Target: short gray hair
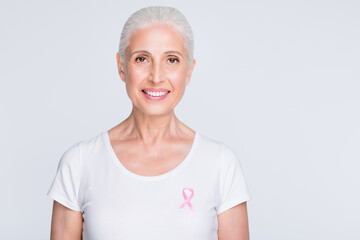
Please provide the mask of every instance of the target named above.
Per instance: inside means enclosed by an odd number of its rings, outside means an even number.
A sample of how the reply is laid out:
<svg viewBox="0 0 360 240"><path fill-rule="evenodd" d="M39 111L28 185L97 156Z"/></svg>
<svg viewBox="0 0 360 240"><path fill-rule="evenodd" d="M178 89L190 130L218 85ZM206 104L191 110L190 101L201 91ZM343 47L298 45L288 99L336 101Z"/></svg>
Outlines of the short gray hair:
<svg viewBox="0 0 360 240"><path fill-rule="evenodd" d="M125 58L126 53L126 49L129 44L130 39L132 35L135 31L149 26L161 24L166 24L171 26L182 36L184 40L184 44L187 51L188 57L188 64L190 64L193 59L194 40L192 30L187 20L183 14L175 8L171 7L161 6L149 6L141 9L132 14L128 19L124 25L122 30L119 47L119 53L123 63Z"/></svg>

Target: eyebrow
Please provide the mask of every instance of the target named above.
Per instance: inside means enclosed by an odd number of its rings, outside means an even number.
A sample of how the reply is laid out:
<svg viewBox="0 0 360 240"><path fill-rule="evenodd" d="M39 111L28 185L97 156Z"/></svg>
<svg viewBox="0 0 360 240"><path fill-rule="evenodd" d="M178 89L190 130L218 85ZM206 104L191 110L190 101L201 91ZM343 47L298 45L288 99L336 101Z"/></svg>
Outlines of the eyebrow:
<svg viewBox="0 0 360 240"><path fill-rule="evenodd" d="M145 53L149 55L151 55L151 53L145 50L139 50L132 52L130 56L131 56L137 53ZM179 54L182 58L183 56L179 51L173 50L168 51L164 52L164 54L168 54L175 53Z"/></svg>
<svg viewBox="0 0 360 240"><path fill-rule="evenodd" d="M169 51L163 52L166 54L176 53L180 55L182 57L183 57L181 53L179 51L171 50Z"/></svg>

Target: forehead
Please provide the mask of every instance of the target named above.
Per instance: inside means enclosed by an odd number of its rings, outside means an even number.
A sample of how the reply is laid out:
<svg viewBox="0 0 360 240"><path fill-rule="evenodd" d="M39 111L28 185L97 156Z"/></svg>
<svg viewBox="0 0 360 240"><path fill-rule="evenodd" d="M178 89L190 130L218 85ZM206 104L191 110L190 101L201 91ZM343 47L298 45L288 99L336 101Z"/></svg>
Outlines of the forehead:
<svg viewBox="0 0 360 240"><path fill-rule="evenodd" d="M154 25L142 29L136 30L132 35L129 42L128 49L129 52L144 50L149 52L153 54L157 54L162 53L169 51L180 51L185 57L186 52L184 40L180 33L171 26L169 25Z"/></svg>

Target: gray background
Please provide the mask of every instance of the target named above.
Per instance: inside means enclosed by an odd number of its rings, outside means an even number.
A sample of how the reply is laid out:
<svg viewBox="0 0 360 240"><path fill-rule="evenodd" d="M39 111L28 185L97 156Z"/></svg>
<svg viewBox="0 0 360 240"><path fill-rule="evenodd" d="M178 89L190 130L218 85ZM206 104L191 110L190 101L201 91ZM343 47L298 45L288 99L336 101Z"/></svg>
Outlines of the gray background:
<svg viewBox="0 0 360 240"><path fill-rule="evenodd" d="M115 56L122 26L132 12L149 5L168 5L176 7L185 14L193 28L195 39L195 56L197 63L189 86L176 111L177 116L191 128L211 138L227 143L239 154L252 199L248 202L249 222L251 239L283 240L296 239L359 239L360 165L360 95L360 47L360 2L356 1L208 1L76 1L8 1L0 0L0 43L1 80L0 91L1 123L0 180L1 192L0 239L49 239L52 202L46 195L54 176L58 162L63 152L77 141L93 136L116 125L129 115L131 108L124 86L117 73Z"/></svg>

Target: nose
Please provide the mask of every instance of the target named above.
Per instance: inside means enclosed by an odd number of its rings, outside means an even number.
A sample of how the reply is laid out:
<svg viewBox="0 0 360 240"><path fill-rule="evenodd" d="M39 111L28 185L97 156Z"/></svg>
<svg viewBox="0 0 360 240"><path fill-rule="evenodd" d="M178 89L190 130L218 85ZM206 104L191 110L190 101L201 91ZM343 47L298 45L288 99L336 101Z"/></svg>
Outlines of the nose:
<svg viewBox="0 0 360 240"><path fill-rule="evenodd" d="M158 62L152 64L148 78L148 80L154 82L152 83L158 84L164 81L163 78L164 78L164 74L163 73L161 64Z"/></svg>

